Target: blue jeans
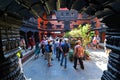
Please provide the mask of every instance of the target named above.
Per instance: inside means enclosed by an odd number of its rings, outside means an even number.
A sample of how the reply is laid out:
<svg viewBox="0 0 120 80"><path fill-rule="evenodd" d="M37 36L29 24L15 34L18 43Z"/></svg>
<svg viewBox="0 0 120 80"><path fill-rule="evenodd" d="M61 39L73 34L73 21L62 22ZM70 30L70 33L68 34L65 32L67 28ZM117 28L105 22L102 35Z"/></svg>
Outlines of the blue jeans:
<svg viewBox="0 0 120 80"><path fill-rule="evenodd" d="M53 47L53 54L57 55L56 54L56 47Z"/></svg>
<svg viewBox="0 0 120 80"><path fill-rule="evenodd" d="M67 68L67 54L65 57L64 53L62 53L62 57L60 65L62 66L63 62L64 58L65 59L64 66L64 68Z"/></svg>

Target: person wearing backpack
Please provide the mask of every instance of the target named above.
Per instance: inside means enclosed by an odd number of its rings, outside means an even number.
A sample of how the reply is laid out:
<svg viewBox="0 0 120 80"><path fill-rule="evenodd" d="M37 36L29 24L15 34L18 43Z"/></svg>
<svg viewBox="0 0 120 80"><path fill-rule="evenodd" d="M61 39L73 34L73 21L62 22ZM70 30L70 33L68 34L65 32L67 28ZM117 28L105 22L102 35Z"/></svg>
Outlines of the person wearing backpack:
<svg viewBox="0 0 120 80"><path fill-rule="evenodd" d="M62 56L60 65L62 66L63 64L63 60L66 61L64 63L64 67L66 70L67 66L67 55L69 51L70 45L69 47L68 40L66 38L65 41L62 45L61 43L62 51ZM64 59L65 59L66 60L64 60Z"/></svg>
<svg viewBox="0 0 120 80"><path fill-rule="evenodd" d="M45 51L48 62L48 65L49 67L52 66L51 64L52 52L52 45L49 43L52 41L48 40L48 44L45 45Z"/></svg>
<svg viewBox="0 0 120 80"><path fill-rule="evenodd" d="M82 46L81 45L81 41L79 40L75 42L77 43L76 44L74 48L74 55L73 53L74 57L74 66L73 66L75 70L77 70L76 66L77 68L77 60L79 60L79 62L81 69L85 70L84 69L83 59L84 55L84 50Z"/></svg>

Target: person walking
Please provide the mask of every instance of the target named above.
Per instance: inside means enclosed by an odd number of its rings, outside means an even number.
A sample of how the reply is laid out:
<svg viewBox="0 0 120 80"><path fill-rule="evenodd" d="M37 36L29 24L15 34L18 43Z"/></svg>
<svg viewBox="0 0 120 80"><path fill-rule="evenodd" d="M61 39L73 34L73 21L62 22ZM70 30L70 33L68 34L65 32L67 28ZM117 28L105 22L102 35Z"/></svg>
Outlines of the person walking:
<svg viewBox="0 0 120 80"><path fill-rule="evenodd" d="M23 51L21 47L18 47L18 53L17 51L16 55L18 58L18 64L20 68L20 74L23 74L25 80L31 80L31 78L26 78L26 76L24 75L22 63L23 53Z"/></svg>
<svg viewBox="0 0 120 80"><path fill-rule="evenodd" d="M56 48L56 58L58 58L59 50L59 40L57 38L55 42Z"/></svg>
<svg viewBox="0 0 120 80"><path fill-rule="evenodd" d="M37 42L35 46L35 50L34 55L35 53L35 58L36 60L39 56L40 51L39 42Z"/></svg>
<svg viewBox="0 0 120 80"><path fill-rule="evenodd" d="M55 40L53 40L52 44L53 50L53 54L56 55L56 47Z"/></svg>
<svg viewBox="0 0 120 80"><path fill-rule="evenodd" d="M58 61L60 61L61 53L62 53L62 49L61 45L62 43L62 39L59 40L58 49Z"/></svg>
<svg viewBox="0 0 120 80"><path fill-rule="evenodd" d="M52 45L49 43L52 41L48 40L48 44L45 45L45 52L47 57L48 63L48 67L52 66L51 62L52 54Z"/></svg>
<svg viewBox="0 0 120 80"><path fill-rule="evenodd" d="M82 46L81 45L81 41L79 40L75 42L77 43L76 44L74 48L74 66L73 66L76 71L77 69L77 60L79 60L79 62L81 69L84 69L83 59L84 55L84 50Z"/></svg>
<svg viewBox="0 0 120 80"><path fill-rule="evenodd" d="M42 57L45 53L45 40L42 40L41 43L41 47Z"/></svg>
<svg viewBox="0 0 120 80"><path fill-rule="evenodd" d="M63 44L61 44L62 50L62 56L60 65L63 66L63 60L65 61L64 63L64 67L66 70L67 66L67 55L69 51L69 47L70 49L68 42L67 44L68 40L66 38ZM65 59L66 60L64 60L64 59Z"/></svg>
<svg viewBox="0 0 120 80"><path fill-rule="evenodd" d="M23 51L21 47L18 47L19 50L18 51L16 54L19 60L18 61L20 68L20 72L23 73L22 61L23 55Z"/></svg>

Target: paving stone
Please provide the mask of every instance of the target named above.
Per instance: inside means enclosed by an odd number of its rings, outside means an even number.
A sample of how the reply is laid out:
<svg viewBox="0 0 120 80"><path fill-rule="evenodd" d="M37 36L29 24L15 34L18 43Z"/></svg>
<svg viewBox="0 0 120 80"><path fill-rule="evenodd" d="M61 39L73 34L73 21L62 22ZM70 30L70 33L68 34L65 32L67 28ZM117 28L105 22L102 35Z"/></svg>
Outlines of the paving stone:
<svg viewBox="0 0 120 80"><path fill-rule="evenodd" d="M100 80L101 77L103 73L103 69L104 71L107 67L107 56L105 56L105 54L103 50L98 50L94 51L92 50L88 50L92 53L90 53L91 57L91 60L85 60L84 62L85 70L82 70L78 64L77 66L78 70L75 70L73 67L73 62L70 62L68 59L67 69L64 69L64 66L60 66L60 62L58 62L58 61L55 57L54 55L53 57L52 66L50 67L47 66L47 61L46 59L45 61L43 56L40 56L38 59L34 60L35 59L30 59L28 63L23 66L24 70L24 74L28 77L26 78L31 78L31 80ZM40 55L42 55L41 53ZM98 55L99 54L101 55Z"/></svg>

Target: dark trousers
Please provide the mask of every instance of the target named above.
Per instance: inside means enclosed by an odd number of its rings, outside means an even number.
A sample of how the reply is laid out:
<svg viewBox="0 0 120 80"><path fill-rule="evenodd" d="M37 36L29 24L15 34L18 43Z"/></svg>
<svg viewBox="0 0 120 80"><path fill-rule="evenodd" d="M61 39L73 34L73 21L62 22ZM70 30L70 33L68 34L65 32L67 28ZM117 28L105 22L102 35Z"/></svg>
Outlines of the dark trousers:
<svg viewBox="0 0 120 80"><path fill-rule="evenodd" d="M62 66L63 63L63 60L64 60L64 68L67 68L67 56L64 55L64 53L62 53L61 63L60 64ZM64 59L65 59L65 60Z"/></svg>
<svg viewBox="0 0 120 80"><path fill-rule="evenodd" d="M42 53L44 56L45 53L45 49L43 47L42 49Z"/></svg>
<svg viewBox="0 0 120 80"><path fill-rule="evenodd" d="M58 61L60 61L61 54L61 50L58 54Z"/></svg>
<svg viewBox="0 0 120 80"><path fill-rule="evenodd" d="M56 58L58 58L58 56L59 52L57 46L56 48Z"/></svg>
<svg viewBox="0 0 120 80"><path fill-rule="evenodd" d="M77 66L77 60L79 60L79 62L81 69L85 69L84 68L83 62L81 56L80 58L74 57L74 68L78 67Z"/></svg>
<svg viewBox="0 0 120 80"><path fill-rule="evenodd" d="M57 55L58 61L60 61L61 53L63 53L59 50L61 49L58 49L57 53L56 57Z"/></svg>

